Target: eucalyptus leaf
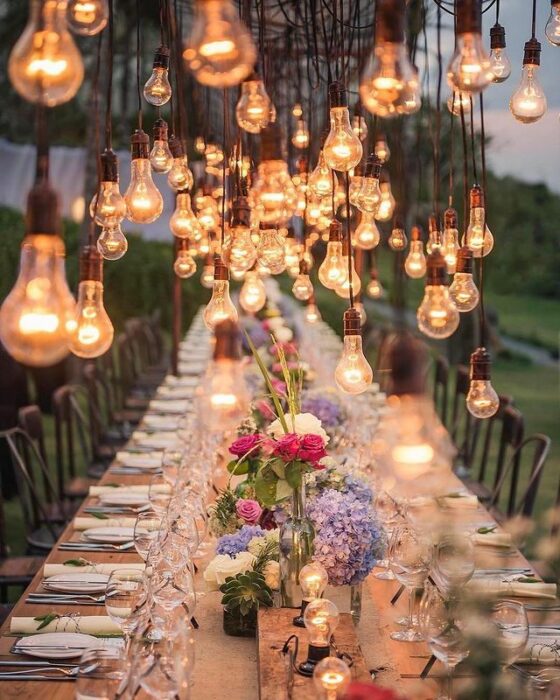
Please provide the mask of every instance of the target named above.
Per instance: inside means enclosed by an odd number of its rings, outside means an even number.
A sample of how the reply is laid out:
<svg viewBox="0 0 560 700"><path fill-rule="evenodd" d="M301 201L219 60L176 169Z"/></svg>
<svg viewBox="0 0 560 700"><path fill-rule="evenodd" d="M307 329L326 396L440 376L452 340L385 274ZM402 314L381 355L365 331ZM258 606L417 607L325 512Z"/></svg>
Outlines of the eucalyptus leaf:
<svg viewBox="0 0 560 700"><path fill-rule="evenodd" d="M110 519L109 516L101 512L95 511L93 511L89 514L93 517L101 520L105 520Z"/></svg>
<svg viewBox="0 0 560 700"><path fill-rule="evenodd" d="M42 623L37 627L37 631L38 631L48 626L52 622L60 617L57 613L50 613L43 615L32 618L36 621Z"/></svg>
<svg viewBox="0 0 560 700"><path fill-rule="evenodd" d="M93 564L89 561L83 558L79 558L77 559L72 559L66 560L62 563L67 566L78 567L83 567L92 565Z"/></svg>

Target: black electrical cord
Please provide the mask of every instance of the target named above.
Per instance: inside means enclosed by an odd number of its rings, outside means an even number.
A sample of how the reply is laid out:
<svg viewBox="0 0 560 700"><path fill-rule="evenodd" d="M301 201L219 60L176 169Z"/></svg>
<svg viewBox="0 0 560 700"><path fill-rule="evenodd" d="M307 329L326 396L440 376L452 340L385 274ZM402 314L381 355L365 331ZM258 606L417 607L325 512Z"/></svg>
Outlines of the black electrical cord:
<svg viewBox="0 0 560 700"><path fill-rule="evenodd" d="M350 308L354 308L354 295L352 273L353 268L352 263L352 249L350 211L349 186L349 175L347 170L345 176L346 213L346 231L348 246L348 273L349 295Z"/></svg>
<svg viewBox="0 0 560 700"><path fill-rule="evenodd" d="M481 135L481 154L482 178L485 196L485 228L483 236L486 237L486 224L488 212L487 170L486 169L485 136L484 101L482 92L480 95L479 101L480 107ZM484 305L484 290L483 267L483 257L482 252L478 262L479 282L479 299L480 329L481 345L485 348L487 335L487 322Z"/></svg>
<svg viewBox="0 0 560 700"><path fill-rule="evenodd" d="M468 159L468 153L467 136L463 100L460 99L461 131L462 129L463 159L463 205L464 209L463 214L463 228L465 235L467 230L469 215L469 182Z"/></svg>
<svg viewBox="0 0 560 700"><path fill-rule="evenodd" d="M474 183L478 185L478 177L476 161L476 143L474 129L474 104L472 94L469 96L470 104L470 127L471 149L472 162Z"/></svg>
<svg viewBox="0 0 560 700"><path fill-rule="evenodd" d="M138 110L138 129L142 131L143 123L142 105L141 84L141 35L140 12L140 0L136 0L136 38L137 42L136 61L136 76L137 88Z"/></svg>
<svg viewBox="0 0 560 700"><path fill-rule="evenodd" d="M114 15L113 0L109 0L108 38L107 53L107 66L108 76L106 102L105 129L105 144L108 151L112 148L112 88L113 70L114 48Z"/></svg>

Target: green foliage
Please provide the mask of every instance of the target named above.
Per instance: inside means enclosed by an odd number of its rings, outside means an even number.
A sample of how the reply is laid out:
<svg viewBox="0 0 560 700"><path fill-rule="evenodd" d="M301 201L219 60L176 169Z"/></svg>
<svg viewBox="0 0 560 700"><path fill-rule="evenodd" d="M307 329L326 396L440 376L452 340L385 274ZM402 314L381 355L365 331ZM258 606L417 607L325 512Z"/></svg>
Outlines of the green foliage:
<svg viewBox="0 0 560 700"><path fill-rule="evenodd" d="M257 571L248 571L239 574L235 577L228 577L225 583L220 587L220 591L224 594L221 602L228 612L233 613L238 612L244 616L257 609L262 605L269 608L273 605L272 592L267 585L263 574Z"/></svg>

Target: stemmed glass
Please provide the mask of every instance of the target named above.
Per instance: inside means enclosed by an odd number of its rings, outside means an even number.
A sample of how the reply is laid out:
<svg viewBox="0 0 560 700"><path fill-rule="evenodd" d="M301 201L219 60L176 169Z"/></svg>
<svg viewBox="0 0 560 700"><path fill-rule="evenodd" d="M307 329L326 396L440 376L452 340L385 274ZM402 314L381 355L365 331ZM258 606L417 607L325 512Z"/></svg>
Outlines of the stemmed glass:
<svg viewBox="0 0 560 700"><path fill-rule="evenodd" d="M160 518L151 512L141 512L138 516L135 523L133 539L136 551L142 558L145 562L147 560L149 551L152 544L159 536L161 528ZM159 526L154 525L159 521Z"/></svg>
<svg viewBox="0 0 560 700"><path fill-rule="evenodd" d="M184 462L184 451L173 448L168 448L164 450L162 457L162 473L165 481L172 487L174 487L180 478L183 464Z"/></svg>
<svg viewBox="0 0 560 700"><path fill-rule="evenodd" d="M163 473L153 475L150 481L148 495L150 504L155 513L161 518L166 512L172 497L172 494L169 490L169 484Z"/></svg>
<svg viewBox="0 0 560 700"><path fill-rule="evenodd" d="M107 583L105 595L105 605L108 616L121 628L125 641L125 650L129 647L131 636L140 625L144 623L147 615L147 601L148 583L144 572L136 569L119 569L112 572Z"/></svg>
<svg viewBox="0 0 560 700"><path fill-rule="evenodd" d="M397 580L406 587L409 597L409 615L406 628L392 633L391 638L399 641L410 642L422 641L423 637L421 633L414 624L415 591L423 586L431 565L431 545L424 535L409 525L403 525L395 528L391 537L389 545L389 558L390 566Z"/></svg>
<svg viewBox="0 0 560 700"><path fill-rule="evenodd" d="M497 628L498 634L497 642L500 649L504 669L515 662L523 652L527 644L529 635L529 624L525 608L522 603L511 600L500 600L492 608L491 619Z"/></svg>
<svg viewBox="0 0 560 700"><path fill-rule="evenodd" d="M119 647L89 647L82 654L76 679L76 700L106 700L117 697L123 686L127 673L125 668L126 662Z"/></svg>
<svg viewBox="0 0 560 700"><path fill-rule="evenodd" d="M385 530L390 538L393 527L400 522L403 522L401 512L400 514L397 502L387 492L382 489L378 489L375 501L375 511L379 518L383 524ZM386 570L374 573L376 578L382 580L394 580L395 576L390 568L388 559L378 561L377 566L384 568Z"/></svg>
<svg viewBox="0 0 560 700"><path fill-rule="evenodd" d="M433 574L434 580L447 592L465 585L472 577L475 570L474 547L470 537L457 533L453 533L448 535L444 535L437 544L434 551Z"/></svg>

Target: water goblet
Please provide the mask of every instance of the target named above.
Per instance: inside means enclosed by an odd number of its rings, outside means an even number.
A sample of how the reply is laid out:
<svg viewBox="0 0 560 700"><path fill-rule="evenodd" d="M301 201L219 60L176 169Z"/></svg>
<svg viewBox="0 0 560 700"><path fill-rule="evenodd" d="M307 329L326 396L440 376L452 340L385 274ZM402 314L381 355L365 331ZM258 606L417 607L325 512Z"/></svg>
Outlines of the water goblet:
<svg viewBox="0 0 560 700"><path fill-rule="evenodd" d="M443 536L435 546L433 566L433 576L435 580L446 592L464 586L472 577L475 570L474 549L473 543L470 537L457 533L452 533Z"/></svg>
<svg viewBox="0 0 560 700"><path fill-rule="evenodd" d="M126 666L127 660L123 657L122 650L118 647L92 647L85 649L81 657L76 680L76 700L110 700L116 697L122 689L128 674Z"/></svg>
<svg viewBox="0 0 560 700"><path fill-rule="evenodd" d="M497 642L501 652L504 670L518 659L526 647L529 635L529 624L525 608L522 603L512 600L500 600L494 604L491 614L491 620L496 626L498 635Z"/></svg>
<svg viewBox="0 0 560 700"><path fill-rule="evenodd" d="M138 514L135 525L133 538L136 551L145 562L148 557L148 553L153 542L159 535L162 526L160 517L149 511Z"/></svg>
<svg viewBox="0 0 560 700"><path fill-rule="evenodd" d="M154 512L161 517L165 514L172 497L172 494L169 490L169 484L163 473L153 475L150 481L148 494L150 504Z"/></svg>
<svg viewBox="0 0 560 700"><path fill-rule="evenodd" d="M148 581L144 572L137 569L119 569L112 572L107 583L105 594L105 606L108 616L121 628L125 641L125 648L128 649L132 633L141 625L144 624L147 613L147 604Z"/></svg>
<svg viewBox="0 0 560 700"><path fill-rule="evenodd" d="M184 458L184 450L172 448L168 448L164 450L162 457L162 471L164 479L173 489L180 477Z"/></svg>

